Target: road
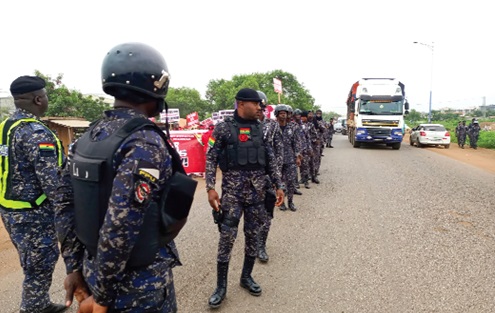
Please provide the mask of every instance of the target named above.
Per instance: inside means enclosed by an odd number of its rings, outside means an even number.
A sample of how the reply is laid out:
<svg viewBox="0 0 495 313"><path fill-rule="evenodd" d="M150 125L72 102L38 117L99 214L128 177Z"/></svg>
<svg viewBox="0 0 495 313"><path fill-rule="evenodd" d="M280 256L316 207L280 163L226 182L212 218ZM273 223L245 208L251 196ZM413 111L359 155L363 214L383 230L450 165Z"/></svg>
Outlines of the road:
<svg viewBox="0 0 495 313"><path fill-rule="evenodd" d="M242 230L235 245L230 269L227 299L217 312L481 312L495 312L495 203L493 196L495 173L481 169L427 149L418 149L405 143L399 151L381 147L352 148L346 136L335 134L334 149L325 149L321 167L320 185L313 185L310 190L301 189L304 194L295 198L298 212L276 211L268 241L269 264L256 264L252 277L263 287L262 297L252 297L239 286L243 255L243 241ZM200 182L189 222L176 241L184 265L175 269L175 281L180 312L209 312L207 300L214 288L216 280L215 264L218 235L207 204L203 181L199 178ZM15 312L19 302L22 274L16 266L10 271L1 271L0 296L0 312ZM63 268L59 262L52 290L54 300L63 301Z"/></svg>

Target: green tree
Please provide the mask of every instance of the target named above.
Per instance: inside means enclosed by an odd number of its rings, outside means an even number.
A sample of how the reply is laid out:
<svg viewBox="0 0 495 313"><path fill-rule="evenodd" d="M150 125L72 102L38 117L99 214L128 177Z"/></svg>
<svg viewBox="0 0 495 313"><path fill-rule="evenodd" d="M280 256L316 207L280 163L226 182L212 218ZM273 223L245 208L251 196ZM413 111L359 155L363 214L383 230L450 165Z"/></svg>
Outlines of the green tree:
<svg viewBox="0 0 495 313"><path fill-rule="evenodd" d="M262 91L266 94L269 104L278 104L278 94L274 92L273 83L273 77L282 80L283 92L280 96L280 102L286 104L291 105L294 109L298 108L302 110L316 109L320 107L316 105L314 99L304 85L299 82L295 76L287 72L280 70L275 70L267 73L258 73L239 75L233 76L231 80L219 79L221 80L210 80L207 86L206 97L210 106L207 111L212 112L225 109L233 109L235 101L235 96L238 90L244 88L250 88Z"/></svg>
<svg viewBox="0 0 495 313"><path fill-rule="evenodd" d="M104 111L110 109L111 106L107 103L105 103L103 98L94 99L92 96L86 96L78 91L68 89L62 82L63 74L59 74L54 78L43 74L39 71L35 69L35 75L44 79L47 83L46 88L49 101L49 106L46 115L48 116L71 117L81 117L91 121L98 119Z"/></svg>
<svg viewBox="0 0 495 313"><path fill-rule="evenodd" d="M209 103L205 100L201 99L200 93L197 90L185 87L180 88L169 88L166 99L169 108L178 108L180 113L181 117L185 118L187 114L197 111L201 121L211 112Z"/></svg>
<svg viewBox="0 0 495 313"><path fill-rule="evenodd" d="M423 119L423 118L422 114L414 109L412 109L406 117L406 118L409 123L409 124L413 124Z"/></svg>

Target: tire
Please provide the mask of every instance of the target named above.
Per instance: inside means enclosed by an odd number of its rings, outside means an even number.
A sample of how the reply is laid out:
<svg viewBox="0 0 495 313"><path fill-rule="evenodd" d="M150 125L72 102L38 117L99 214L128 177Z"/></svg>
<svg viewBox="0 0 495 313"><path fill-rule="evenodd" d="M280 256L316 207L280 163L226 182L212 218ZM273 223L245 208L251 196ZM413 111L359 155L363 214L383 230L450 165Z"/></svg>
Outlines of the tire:
<svg viewBox="0 0 495 313"><path fill-rule="evenodd" d="M450 144L446 144L448 145L444 145L445 150L446 149L449 149L450 148Z"/></svg>
<svg viewBox="0 0 495 313"><path fill-rule="evenodd" d="M419 141L419 139L417 139L416 145L418 148L422 148L423 146Z"/></svg>
<svg viewBox="0 0 495 313"><path fill-rule="evenodd" d="M409 140L410 146L413 146L414 144L414 143L410 138Z"/></svg>
<svg viewBox="0 0 495 313"><path fill-rule="evenodd" d="M397 150L399 150L401 146L401 143L395 143L393 144L392 145L392 149Z"/></svg>
<svg viewBox="0 0 495 313"><path fill-rule="evenodd" d="M355 138L352 143L353 147L355 148L359 148L360 147L360 143L356 141L355 142Z"/></svg>

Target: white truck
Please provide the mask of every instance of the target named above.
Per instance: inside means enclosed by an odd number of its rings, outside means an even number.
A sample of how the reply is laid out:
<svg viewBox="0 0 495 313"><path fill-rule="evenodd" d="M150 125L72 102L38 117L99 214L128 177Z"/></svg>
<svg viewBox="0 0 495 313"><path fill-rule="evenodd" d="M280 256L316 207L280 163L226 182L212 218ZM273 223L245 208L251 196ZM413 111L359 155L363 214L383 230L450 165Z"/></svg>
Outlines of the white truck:
<svg viewBox="0 0 495 313"><path fill-rule="evenodd" d="M348 137L353 147L357 148L364 144L384 144L391 147L396 150L400 148L403 137L404 119L404 115L408 114L409 106L405 96L404 84L394 78L363 78L352 85L347 100L347 123Z"/></svg>

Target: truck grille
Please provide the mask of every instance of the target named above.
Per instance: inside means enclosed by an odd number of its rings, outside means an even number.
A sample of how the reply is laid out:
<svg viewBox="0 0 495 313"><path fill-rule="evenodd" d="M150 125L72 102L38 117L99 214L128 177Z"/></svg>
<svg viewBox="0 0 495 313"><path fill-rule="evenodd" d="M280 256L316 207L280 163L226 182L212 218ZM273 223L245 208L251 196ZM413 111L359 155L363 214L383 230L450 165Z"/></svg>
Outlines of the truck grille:
<svg viewBox="0 0 495 313"><path fill-rule="evenodd" d="M369 119L364 119L362 120L363 126L379 126L396 127L399 125L399 121L397 120L387 120Z"/></svg>
<svg viewBox="0 0 495 313"><path fill-rule="evenodd" d="M391 134L391 129L383 128L367 128L368 134L371 136L390 136Z"/></svg>

